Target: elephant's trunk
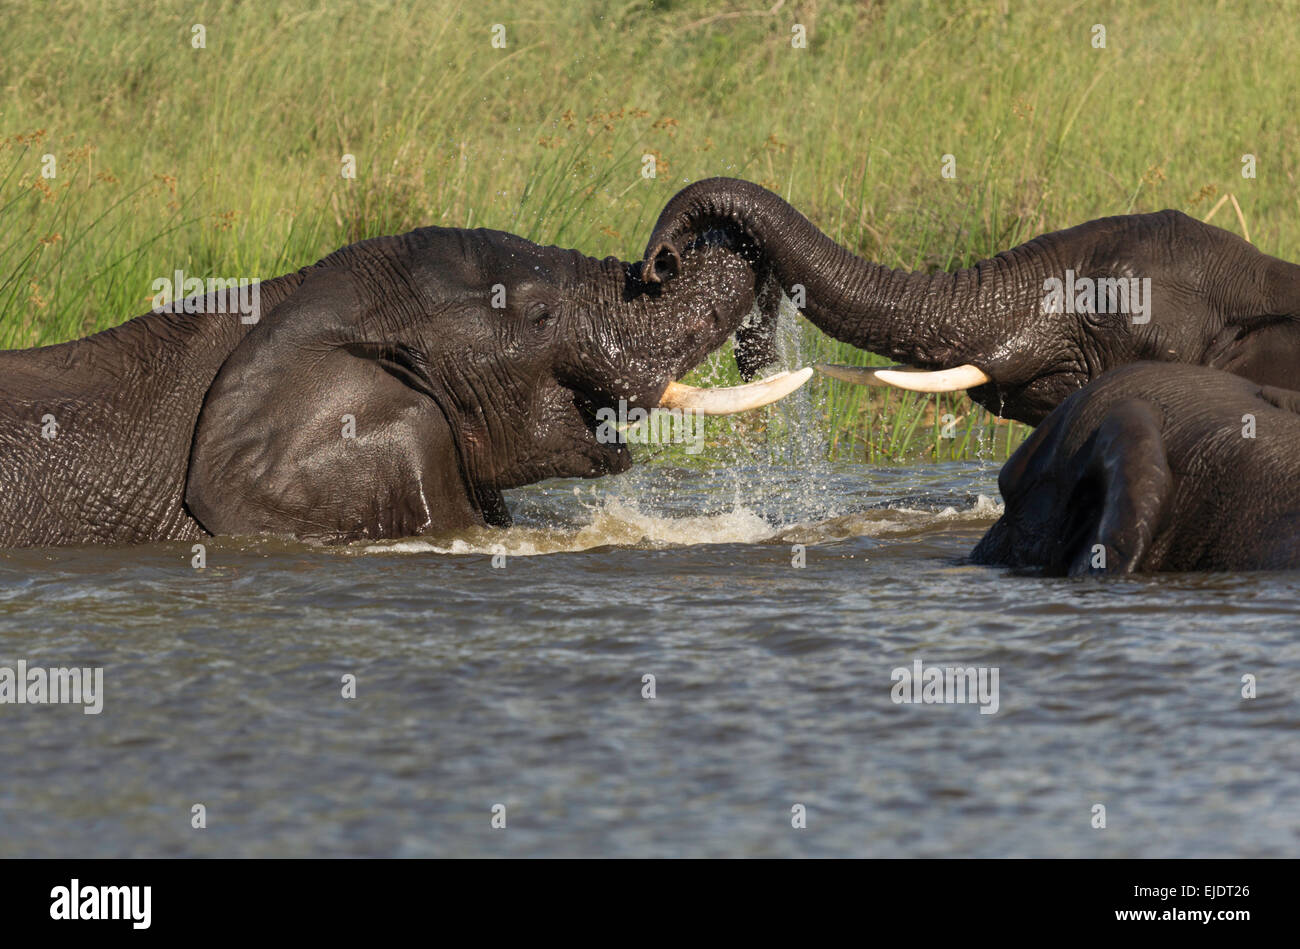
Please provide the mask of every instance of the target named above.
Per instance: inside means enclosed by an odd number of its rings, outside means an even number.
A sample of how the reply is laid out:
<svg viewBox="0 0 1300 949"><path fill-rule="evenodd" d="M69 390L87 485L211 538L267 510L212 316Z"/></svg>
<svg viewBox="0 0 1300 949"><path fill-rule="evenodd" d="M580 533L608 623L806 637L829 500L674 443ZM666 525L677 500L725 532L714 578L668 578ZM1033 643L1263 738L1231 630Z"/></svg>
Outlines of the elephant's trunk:
<svg viewBox="0 0 1300 949"><path fill-rule="evenodd" d="M1009 279L1004 272L1009 262L999 257L958 273L921 274L892 269L865 261L830 239L786 201L756 184L737 179L715 178L692 184L678 193L664 209L648 242L643 274L647 281L659 282L675 273L690 241L710 230L723 229L737 235L796 301L810 321L838 340L920 367L947 368L978 360L997 335L992 325L982 327L981 320L992 321L997 314L989 306ZM1009 299L1005 286L1001 291L1003 304L1018 302Z"/></svg>

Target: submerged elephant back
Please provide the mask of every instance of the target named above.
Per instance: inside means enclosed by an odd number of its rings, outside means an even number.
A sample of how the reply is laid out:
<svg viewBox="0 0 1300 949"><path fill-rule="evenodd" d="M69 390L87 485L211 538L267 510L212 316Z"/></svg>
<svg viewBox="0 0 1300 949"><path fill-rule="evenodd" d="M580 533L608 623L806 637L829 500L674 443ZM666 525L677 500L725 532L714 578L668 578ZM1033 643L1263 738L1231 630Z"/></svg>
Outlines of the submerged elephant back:
<svg viewBox="0 0 1300 949"><path fill-rule="evenodd" d="M1113 371L1066 399L1010 458L998 478L1005 511L972 552L974 562L1045 569L1049 573L1091 574L1165 570L1261 569L1300 566L1300 393L1263 386L1238 376L1203 367L1160 363L1137 363Z"/></svg>

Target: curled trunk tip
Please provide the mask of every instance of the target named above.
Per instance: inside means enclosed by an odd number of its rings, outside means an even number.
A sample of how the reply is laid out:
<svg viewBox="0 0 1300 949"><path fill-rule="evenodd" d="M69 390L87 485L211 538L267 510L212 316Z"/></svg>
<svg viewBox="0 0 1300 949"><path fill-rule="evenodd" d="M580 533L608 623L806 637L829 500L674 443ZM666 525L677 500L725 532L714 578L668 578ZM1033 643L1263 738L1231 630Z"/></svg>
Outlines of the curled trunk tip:
<svg viewBox="0 0 1300 949"><path fill-rule="evenodd" d="M672 241L661 241L654 244L648 250L642 265L642 280L647 283L660 284L680 272L682 260L680 250Z"/></svg>

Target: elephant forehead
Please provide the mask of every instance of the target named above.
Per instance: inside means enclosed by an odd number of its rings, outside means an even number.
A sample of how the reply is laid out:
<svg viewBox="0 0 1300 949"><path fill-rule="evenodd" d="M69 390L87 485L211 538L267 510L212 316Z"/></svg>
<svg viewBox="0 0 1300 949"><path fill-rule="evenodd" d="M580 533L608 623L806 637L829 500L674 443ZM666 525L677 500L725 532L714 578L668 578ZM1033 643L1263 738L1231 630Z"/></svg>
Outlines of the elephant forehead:
<svg viewBox="0 0 1300 949"><path fill-rule="evenodd" d="M499 284L508 289L530 282L560 286L572 285L582 280L585 257L576 251L539 245L515 235L483 229L424 228L412 233L412 245L407 255L406 266L412 278L423 292L434 298L453 298L469 290L488 290Z"/></svg>

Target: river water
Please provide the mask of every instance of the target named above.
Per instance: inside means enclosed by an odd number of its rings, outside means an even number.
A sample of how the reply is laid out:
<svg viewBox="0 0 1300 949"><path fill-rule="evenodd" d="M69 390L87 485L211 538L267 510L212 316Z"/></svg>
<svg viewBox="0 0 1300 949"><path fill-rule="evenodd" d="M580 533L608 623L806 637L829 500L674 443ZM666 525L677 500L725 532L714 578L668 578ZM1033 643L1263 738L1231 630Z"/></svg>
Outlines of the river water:
<svg viewBox="0 0 1300 949"><path fill-rule="evenodd" d="M0 665L103 667L103 712L88 716L76 705L0 705L0 856L555 856L858 855L881 856L1294 856L1300 851L1299 574L1166 575L1111 581L1042 579L961 562L996 513L996 464L988 461L895 468L744 460L697 470L656 462L616 479L542 484L510 494L517 525L509 531L333 548L275 542L213 541L199 570L188 545L0 552ZM895 703L893 671L914 664L997 669L997 705ZM1254 676L1258 696L1242 698L1244 675Z"/></svg>

